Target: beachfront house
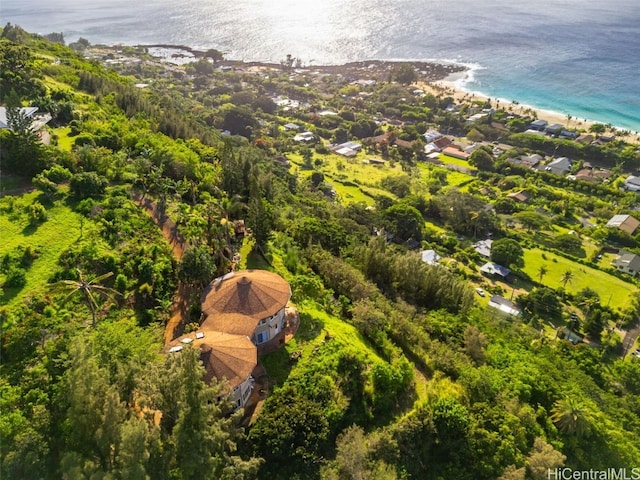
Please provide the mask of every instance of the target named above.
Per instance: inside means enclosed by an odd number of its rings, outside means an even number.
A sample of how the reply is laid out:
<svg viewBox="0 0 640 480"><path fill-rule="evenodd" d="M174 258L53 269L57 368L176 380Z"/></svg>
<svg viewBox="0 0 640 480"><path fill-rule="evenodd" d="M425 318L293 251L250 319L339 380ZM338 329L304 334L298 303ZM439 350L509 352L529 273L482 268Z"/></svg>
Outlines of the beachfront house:
<svg viewBox="0 0 640 480"><path fill-rule="evenodd" d="M538 131L543 132L545 128L546 128L548 123L546 120L538 119L530 123L527 128L530 130Z"/></svg>

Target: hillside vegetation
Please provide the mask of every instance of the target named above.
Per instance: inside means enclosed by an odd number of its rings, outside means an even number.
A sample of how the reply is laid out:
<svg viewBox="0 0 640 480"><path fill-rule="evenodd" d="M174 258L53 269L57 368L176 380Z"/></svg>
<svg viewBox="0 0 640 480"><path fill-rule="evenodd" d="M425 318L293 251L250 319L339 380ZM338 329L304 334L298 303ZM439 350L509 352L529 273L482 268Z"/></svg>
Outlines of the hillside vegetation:
<svg viewBox="0 0 640 480"><path fill-rule="evenodd" d="M640 361L621 337L638 322L638 281L595 255L640 251L640 236L604 226L612 214L634 214L638 195L620 188L629 172L640 166L638 147L621 139L593 145L520 133L532 115L500 109L485 123L467 125L464 115L489 106L468 101L452 112L446 92L417 95L411 85L421 75L409 64L378 65L376 83L352 83L372 68L328 69L325 76L291 69L292 64L251 66L226 61L213 50L185 67L166 64L135 48L90 48L85 39L66 47L7 24L0 36L0 100L10 113L12 129L1 130L0 267L2 339L0 373L0 474L1 478L138 479L545 479L549 470L563 466L578 470L635 467L640 456ZM259 358L269 378L265 401L251 418L232 410L225 381L202 382L204 368L191 347L179 355L164 355L163 333L179 295L187 295L188 312L175 333L198 329L202 287L234 268L267 268L287 279L301 319L296 335L281 348ZM591 184L524 168L507 160L531 153L571 155L577 168L588 161L612 171L608 183ZM423 133L436 128L455 138L483 137L469 162L426 159ZM17 108L31 104L51 115L48 145L35 134ZM479 273L484 259L473 244L493 238L491 259L513 270L507 279ZM513 317L486 305L493 294L511 298L522 313ZM186 239L185 255L178 261L158 224ZM353 157L340 156L331 148L349 140L363 144ZM311 142L298 141L284 126L293 122L314 135ZM420 250L436 250L440 263L431 266L421 260ZM532 195L522 204L508 195L525 189ZM235 235L236 220L244 220L248 235ZM141 207L146 199L155 210L155 220ZM568 334L579 334L583 341L568 342ZM113 59L109 70L98 59Z"/></svg>

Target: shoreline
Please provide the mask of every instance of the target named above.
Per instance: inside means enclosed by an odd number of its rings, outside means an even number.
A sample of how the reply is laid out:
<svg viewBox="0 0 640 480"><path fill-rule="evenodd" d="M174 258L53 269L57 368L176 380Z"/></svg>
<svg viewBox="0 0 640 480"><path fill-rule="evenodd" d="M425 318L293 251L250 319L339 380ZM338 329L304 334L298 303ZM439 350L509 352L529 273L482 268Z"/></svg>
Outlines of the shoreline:
<svg viewBox="0 0 640 480"><path fill-rule="evenodd" d="M550 124L558 123L570 129L588 133L591 126L595 124L610 125L604 122L592 119L586 119L564 114L558 111L546 109L527 104L521 103L516 100L509 100L497 97L491 97L481 92L468 89L464 86L470 82L469 72L473 70L468 67L466 71L453 73L441 80L418 84L427 92L435 94L446 94L451 96L459 102L476 100L489 101L494 108L502 108L518 114L523 114L527 112L534 112L538 119L544 119ZM631 143L640 144L640 134L625 128L611 125L611 131L624 140Z"/></svg>
<svg viewBox="0 0 640 480"><path fill-rule="evenodd" d="M393 66L404 63L412 64L421 77L414 85L430 93L437 95L449 95L458 101L488 100L494 108L502 108L518 114L533 113L540 119L547 120L549 124L558 123L570 129L588 133L589 128L595 124L611 125L602 121L581 118L555 111L521 103L516 99L512 100L496 97L491 97L481 92L469 89L465 86L473 81L475 71L480 69L479 65L441 60L405 60L399 59L387 60L372 59L348 62L341 64L315 65L300 65L299 68L292 67L293 71L305 70L312 71L321 71L334 74L355 75L362 79L387 80L389 71ZM175 65L181 65L207 57L207 51L183 45L159 44L139 44L132 47L149 54L154 57ZM256 67L285 70L283 63L276 63L269 61L249 61L223 58L214 65L251 69ZM640 134L629 129L612 125L610 130L625 141L640 144ZM123 48L124 44L104 45L91 45L90 49L104 49L115 50ZM159 51L176 52L171 55L161 55ZM186 52L184 56L178 52Z"/></svg>

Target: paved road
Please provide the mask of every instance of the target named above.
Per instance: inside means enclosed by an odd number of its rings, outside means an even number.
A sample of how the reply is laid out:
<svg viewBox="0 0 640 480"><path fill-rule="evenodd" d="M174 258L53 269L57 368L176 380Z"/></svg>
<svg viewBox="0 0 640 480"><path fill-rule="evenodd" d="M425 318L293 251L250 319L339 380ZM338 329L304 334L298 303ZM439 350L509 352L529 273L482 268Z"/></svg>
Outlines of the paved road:
<svg viewBox="0 0 640 480"><path fill-rule="evenodd" d="M623 350L624 354L630 353L629 351L634 344L636 339L640 334L640 320L636 325L636 326L631 329L627 331L623 341Z"/></svg>

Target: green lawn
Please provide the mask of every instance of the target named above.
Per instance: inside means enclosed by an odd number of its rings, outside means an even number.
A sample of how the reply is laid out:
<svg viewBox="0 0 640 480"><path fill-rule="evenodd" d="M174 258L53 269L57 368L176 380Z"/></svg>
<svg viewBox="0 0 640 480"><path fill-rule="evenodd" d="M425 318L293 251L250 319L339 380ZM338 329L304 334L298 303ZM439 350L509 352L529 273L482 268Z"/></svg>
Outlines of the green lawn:
<svg viewBox="0 0 640 480"><path fill-rule="evenodd" d="M359 152L357 156L349 159L345 157L333 153L326 155L320 155L314 152L314 161L319 158L323 163L318 166L314 166L313 170L319 171L334 178L337 181L346 181L355 182L370 187L377 187L382 179L391 175L398 175L403 174L402 168L398 162L394 167L388 162L382 166L368 164L362 162L373 156L363 152ZM291 166L299 173L304 161L299 154L289 154L288 159L296 166Z"/></svg>
<svg viewBox="0 0 640 480"><path fill-rule="evenodd" d="M357 330L356 328L340 319L323 311L315 302L306 301L296 306L301 316L300 325L295 336L281 349L266 355L261 359L270 377L279 385L283 385L287 378L292 375L296 375L296 370L304 371L309 363L314 362L314 353L327 341L357 350L366 353L371 362L384 362ZM299 360L294 364L289 360L292 354L299 355ZM327 335L331 336L331 340L326 340Z"/></svg>
<svg viewBox="0 0 640 480"><path fill-rule="evenodd" d="M62 149L69 151L71 151L74 138L69 135L71 130L70 127L59 127L53 129L52 133L58 136L58 146Z"/></svg>
<svg viewBox="0 0 640 480"><path fill-rule="evenodd" d="M2 238L0 245L0 259L20 246L25 247L29 246L37 252L37 256L27 271L27 283L22 289L8 289L2 292L0 299L0 304L14 305L31 295L44 289L50 277L55 270L59 254L77 241L80 236L80 223L81 215L74 212L67 206L59 202L47 209L47 220L35 227L29 226L26 216L21 210L32 203L38 198L39 192L33 192L19 198L16 202L12 213L7 212L7 205L11 201L8 197L0 200L0 230ZM84 235L86 235L91 222L84 222ZM0 283L4 282L4 275L0 273Z"/></svg>
<svg viewBox="0 0 640 480"><path fill-rule="evenodd" d="M471 170L476 170L476 168L471 165L468 161L460 159L450 156L444 154L440 154L440 159L443 163L447 164L451 164L470 169Z"/></svg>
<svg viewBox="0 0 640 480"><path fill-rule="evenodd" d="M594 290L599 294L601 303L616 308L622 309L629 306L633 295L637 295L638 289L635 285L625 282L617 277L604 272L570 260L567 258L536 248L525 250L524 258L525 264L524 270L533 280L538 280L538 270L543 264L549 272L543 277L543 283L552 288L562 287L560 280L565 271L572 271L573 279L566 286L567 292L576 293L582 289L588 287ZM546 259L541 258L544 253Z"/></svg>

